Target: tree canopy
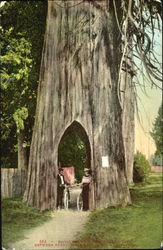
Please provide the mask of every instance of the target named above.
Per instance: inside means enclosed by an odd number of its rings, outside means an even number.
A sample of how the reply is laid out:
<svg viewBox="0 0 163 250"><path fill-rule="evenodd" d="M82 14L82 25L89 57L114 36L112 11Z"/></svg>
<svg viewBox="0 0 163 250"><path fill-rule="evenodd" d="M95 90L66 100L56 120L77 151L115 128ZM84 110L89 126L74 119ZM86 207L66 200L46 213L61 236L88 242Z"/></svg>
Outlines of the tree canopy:
<svg viewBox="0 0 163 250"><path fill-rule="evenodd" d="M162 125L163 121L162 114L163 116L162 104L159 108L157 117L156 118L154 122L153 127L151 134L151 135L155 142L156 147L156 151L155 154L157 155L161 155L163 153L162 149L163 151L163 127Z"/></svg>
<svg viewBox="0 0 163 250"><path fill-rule="evenodd" d="M1 49L1 108L2 106L1 115L1 167L17 167L17 152L18 148L17 143L17 134L23 130L25 132L24 145L29 149L34 121L37 91L42 50L45 28L45 23L47 11L47 3L39 1L29 1L25 2L19 1L13 1L7 2L1 8L2 17L1 30L1 41L0 45Z"/></svg>

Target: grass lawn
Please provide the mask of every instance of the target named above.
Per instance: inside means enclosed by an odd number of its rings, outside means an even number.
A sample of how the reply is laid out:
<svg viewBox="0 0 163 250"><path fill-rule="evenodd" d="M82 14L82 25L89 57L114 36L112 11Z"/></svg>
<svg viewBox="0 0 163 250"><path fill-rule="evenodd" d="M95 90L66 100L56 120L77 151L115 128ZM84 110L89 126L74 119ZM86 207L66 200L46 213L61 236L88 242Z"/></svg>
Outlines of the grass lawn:
<svg viewBox="0 0 163 250"><path fill-rule="evenodd" d="M78 249L84 248L89 249L93 248L98 249L118 249L122 248L131 249L140 249L144 248L149 249L154 249L159 248L162 240L162 218L161 214L162 194L162 179L161 174L150 174L146 184L140 184L132 187L131 192L133 204L131 206L114 208L110 208L102 210L97 210L91 213L88 221L82 233L80 233L76 239L76 244L72 246ZM4 199L2 202L2 245L7 248L9 244L24 238L26 231L27 230L37 226L51 218L51 212L49 211L39 212L37 209L27 206L23 203L21 198L17 198L13 199Z"/></svg>
<svg viewBox="0 0 163 250"><path fill-rule="evenodd" d="M162 174L155 174L151 173L148 179L146 184L140 185L136 185L132 187L131 192L132 200L133 204L130 206L114 208L109 208L102 210L97 210L91 213L88 222L85 226L83 232L78 235L75 241L77 243L72 245L72 248L99 249L155 249L159 249L161 245L162 237L162 216L161 212L162 208Z"/></svg>
<svg viewBox="0 0 163 250"><path fill-rule="evenodd" d="M23 203L21 198L16 198L12 199L8 198L9 199L3 199L2 204L2 246L6 248L9 247L10 243L12 243L20 239L23 239L25 233L27 229L30 229L36 226L37 226L51 218L50 215L50 211L40 212L37 209L30 207L27 206Z"/></svg>

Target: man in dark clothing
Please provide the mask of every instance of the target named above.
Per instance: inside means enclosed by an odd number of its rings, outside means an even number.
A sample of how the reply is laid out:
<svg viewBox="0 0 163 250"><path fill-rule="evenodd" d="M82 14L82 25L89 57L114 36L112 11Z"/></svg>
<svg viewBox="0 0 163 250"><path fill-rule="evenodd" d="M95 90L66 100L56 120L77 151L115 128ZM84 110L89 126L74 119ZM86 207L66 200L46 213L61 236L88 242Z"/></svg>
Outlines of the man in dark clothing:
<svg viewBox="0 0 163 250"><path fill-rule="evenodd" d="M63 169L61 168L59 168L59 173L57 177L57 208L61 208L59 209L63 208L63 196L66 182L65 181L63 173Z"/></svg>

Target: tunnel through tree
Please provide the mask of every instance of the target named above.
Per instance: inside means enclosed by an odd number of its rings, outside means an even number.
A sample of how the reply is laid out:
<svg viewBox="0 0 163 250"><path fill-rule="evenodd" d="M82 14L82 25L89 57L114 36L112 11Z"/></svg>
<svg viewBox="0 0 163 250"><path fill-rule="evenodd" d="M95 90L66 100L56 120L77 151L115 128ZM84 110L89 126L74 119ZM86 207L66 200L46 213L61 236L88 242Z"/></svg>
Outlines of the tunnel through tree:
<svg viewBox="0 0 163 250"><path fill-rule="evenodd" d="M81 139L75 132L71 132L60 141L58 152L58 162L60 162L62 167L74 166L75 174L75 178L77 182L77 183L81 182L84 168L88 167L89 164L87 155L86 148L85 144Z"/></svg>

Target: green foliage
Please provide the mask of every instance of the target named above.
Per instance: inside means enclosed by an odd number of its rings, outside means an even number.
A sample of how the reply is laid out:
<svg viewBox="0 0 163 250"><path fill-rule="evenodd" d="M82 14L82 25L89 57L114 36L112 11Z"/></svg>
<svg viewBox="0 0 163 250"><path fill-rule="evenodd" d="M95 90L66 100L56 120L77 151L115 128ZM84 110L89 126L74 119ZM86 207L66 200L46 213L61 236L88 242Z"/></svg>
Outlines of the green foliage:
<svg viewBox="0 0 163 250"><path fill-rule="evenodd" d="M163 159L162 155L160 155L154 154L151 158L151 164L154 166L162 166L163 164Z"/></svg>
<svg viewBox="0 0 163 250"><path fill-rule="evenodd" d="M31 55L31 44L25 39L20 34L20 38L15 39L12 36L13 29L11 28L8 30L1 29L1 40L0 44L2 53L0 58L2 67L1 74L1 98L0 102L1 106L1 142L2 148L1 152L2 156L1 161L1 167L17 167L17 150L15 150L17 145L17 137L16 132L20 132L20 129L24 129L24 121L28 118L27 114L29 109L29 102L26 104L27 97L30 91L28 80L28 75L30 74L32 62Z"/></svg>
<svg viewBox="0 0 163 250"><path fill-rule="evenodd" d="M11 37L12 29L6 31L2 29L2 40L1 47L3 52L0 58L2 67L1 74L1 88L4 99L3 100L4 111L8 111L7 113L8 117L15 110L16 110L25 104L25 100L27 95L29 94L28 77L30 73L32 65L31 52L31 45L26 39L22 38L16 39ZM9 101L8 106L6 107L6 102ZM9 110L4 109L7 108ZM8 99L6 100L5 97ZM7 44L6 42L7 39Z"/></svg>
<svg viewBox="0 0 163 250"><path fill-rule="evenodd" d="M149 162L146 158L141 152L137 151L137 153L135 155L134 159L133 176L133 181L137 183L138 182L142 182L146 181L147 176L148 176L151 169L150 163Z"/></svg>
<svg viewBox="0 0 163 250"><path fill-rule="evenodd" d="M87 160L85 144L82 141L78 135L72 132L73 133L69 133L66 137L62 139L59 145L59 162L61 162L62 166L74 166L75 168L75 177L79 183L81 181L83 174L83 170L85 166L86 168Z"/></svg>
<svg viewBox="0 0 163 250"><path fill-rule="evenodd" d="M156 150L155 154L157 155L161 155L163 153L162 149L163 151L163 139L162 141L163 137L163 122L162 118L163 120L162 114L163 116L162 104L159 108L157 117L156 118L154 122L153 127L151 134L151 135L155 142L156 146Z"/></svg>
<svg viewBox="0 0 163 250"><path fill-rule="evenodd" d="M1 55L1 64L2 68L1 73L1 146L1 167L17 167L17 133L20 129L24 129L25 140L29 147L31 139L35 113L37 91L42 50L45 28L45 24L47 9L47 1L38 1L11 1L5 3L1 9L2 20L1 25L0 43Z"/></svg>
<svg viewBox="0 0 163 250"><path fill-rule="evenodd" d="M13 117L16 123L17 127L17 132L20 132L20 130L24 130L24 122L28 116L28 111L26 107L22 107L19 109L17 109L13 115Z"/></svg>

